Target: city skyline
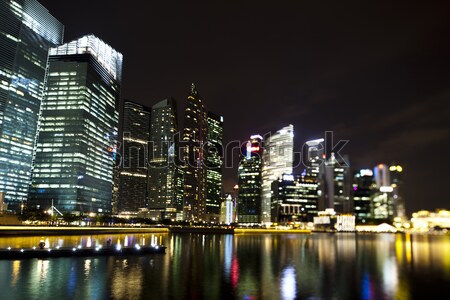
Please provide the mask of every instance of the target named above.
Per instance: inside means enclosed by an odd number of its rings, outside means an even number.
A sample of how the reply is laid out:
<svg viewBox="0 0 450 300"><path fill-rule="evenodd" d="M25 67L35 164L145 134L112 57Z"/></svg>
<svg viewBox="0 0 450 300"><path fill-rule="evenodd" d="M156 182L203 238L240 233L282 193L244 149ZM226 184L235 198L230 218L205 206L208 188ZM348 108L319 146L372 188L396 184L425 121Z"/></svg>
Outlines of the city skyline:
<svg viewBox="0 0 450 300"><path fill-rule="evenodd" d="M293 122L297 130L296 151L305 140L317 138L326 130L333 130L338 138L351 140L347 148L354 169L369 168L380 163L397 162L405 167L404 196L408 212L445 206L449 192L434 188L450 180L444 170L449 164L449 157L433 155L436 147L447 148L449 141L448 125L449 105L445 101L448 94L448 58L449 42L444 38L448 31L444 12L448 10L448 3L428 3L425 10L417 2L410 2L405 8L399 4L380 4L379 8L367 3L356 6L335 3L323 9L315 4L283 4L273 8L263 1L249 18L246 13L254 9L250 3L241 5L237 11L231 4L215 9L208 4L174 5L160 3L146 6L134 16L127 6L112 1L109 6L85 11L83 1L64 5L49 1L40 1L52 14L65 25L65 41L76 39L92 31L124 54L126 62L122 98L133 99L150 107L169 93L176 99L185 99L185 86L191 82L198 83L210 109L221 114L228 120L240 120L225 124L224 142L237 139L244 141L250 133L271 131ZM225 189L230 189L237 180L234 171L224 170ZM137 59L144 48L134 40L141 36L145 46L151 47L151 54L144 60ZM165 12L170 12L174 22L163 26L151 26L159 23ZM229 52L219 60L215 55L223 45ZM112 19L125 20L128 15L133 16L133 22L112 23ZM80 23L75 12L82 10L87 21ZM210 55L198 50L206 46L214 48ZM384 27L377 26L379 18L383 18ZM142 65L152 64L153 68L138 68ZM139 18L143 13L150 14L150 18ZM201 16L198 21L186 15ZM279 41L284 41L285 45L278 47ZM128 26L134 26L135 31L130 31ZM254 38L247 36L251 32L255 34ZM330 29L331 35L323 35ZM266 117L261 114L271 111ZM267 24L266 18L273 20ZM95 7L100 4L89 3Z"/></svg>

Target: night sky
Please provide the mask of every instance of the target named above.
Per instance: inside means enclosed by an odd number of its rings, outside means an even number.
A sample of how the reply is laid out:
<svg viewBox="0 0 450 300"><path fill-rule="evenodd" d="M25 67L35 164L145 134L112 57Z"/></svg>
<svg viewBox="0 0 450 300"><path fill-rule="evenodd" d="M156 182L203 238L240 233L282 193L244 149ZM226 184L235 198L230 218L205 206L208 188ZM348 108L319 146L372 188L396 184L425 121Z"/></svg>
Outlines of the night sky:
<svg viewBox="0 0 450 300"><path fill-rule="evenodd" d="M88 33L94 34L124 54L122 97L150 106L167 97L174 97L179 103L181 120L190 84L195 82L208 109L225 117L225 141L248 139L251 134L264 134L291 123L295 126L297 152L306 140L323 136L325 131L334 131L335 139L350 140L343 152L349 154L352 168L372 168L375 164L397 162L404 167L404 196L409 214L420 209L450 208L450 155L448 151L450 142L450 1L444 1L231 1L83 1L39 1L66 26L65 43ZM229 189L237 180L236 169L225 171L225 189Z"/></svg>

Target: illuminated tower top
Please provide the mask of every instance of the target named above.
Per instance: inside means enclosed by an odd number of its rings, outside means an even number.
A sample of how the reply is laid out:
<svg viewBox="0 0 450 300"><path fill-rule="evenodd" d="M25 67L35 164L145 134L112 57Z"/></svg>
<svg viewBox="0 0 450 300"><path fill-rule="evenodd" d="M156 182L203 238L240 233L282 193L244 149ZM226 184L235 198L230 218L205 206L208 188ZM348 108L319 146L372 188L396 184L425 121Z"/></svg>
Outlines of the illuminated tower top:
<svg viewBox="0 0 450 300"><path fill-rule="evenodd" d="M120 83L121 81L122 73L123 55L117 51L100 39L93 35L87 35L78 39L50 50L50 55L66 55L89 54L96 58L102 67L116 80Z"/></svg>

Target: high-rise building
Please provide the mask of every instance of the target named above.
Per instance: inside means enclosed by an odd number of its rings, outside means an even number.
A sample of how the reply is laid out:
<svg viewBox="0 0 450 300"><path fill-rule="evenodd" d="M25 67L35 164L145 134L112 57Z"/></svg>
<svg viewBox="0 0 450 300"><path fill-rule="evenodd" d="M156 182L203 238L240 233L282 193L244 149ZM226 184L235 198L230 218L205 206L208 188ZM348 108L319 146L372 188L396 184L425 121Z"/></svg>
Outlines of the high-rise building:
<svg viewBox="0 0 450 300"><path fill-rule="evenodd" d="M57 20L37 0L0 1L0 47L1 51L0 60L0 192L4 193L5 203L9 204L10 209L18 209L21 203L27 199L31 177L33 155L45 83L49 48L62 44L63 38L64 26Z"/></svg>
<svg viewBox="0 0 450 300"><path fill-rule="evenodd" d="M375 189L375 184L374 180L373 171L369 169L363 169L354 174L353 191L354 212L356 219L356 224L365 224L373 220L372 209L372 201Z"/></svg>
<svg viewBox="0 0 450 300"><path fill-rule="evenodd" d="M261 203L262 181L262 159L263 147L262 142L263 138L259 135L253 135L247 143L241 154L238 170L238 202L237 207L238 223L250 223L257 224L261 222Z"/></svg>
<svg viewBox="0 0 450 300"><path fill-rule="evenodd" d="M323 180L320 175L321 166L325 162L324 143L324 139L317 139L315 140L311 140L306 142L307 149L304 152L307 154L305 158L305 169L301 176L301 180L300 184L302 188L301 194L304 199L308 199L309 205L311 207L310 211L313 213L325 209L324 201L319 201L324 199L322 188L323 184Z"/></svg>
<svg viewBox="0 0 450 300"><path fill-rule="evenodd" d="M321 168L321 175L323 183L321 187L323 191L325 209L334 209L336 213L341 214L352 213L352 208L350 198L350 191L351 183L349 171L349 167L344 161L340 161L336 158L334 153L332 153L329 159L325 161Z"/></svg>
<svg viewBox="0 0 450 300"><path fill-rule="evenodd" d="M194 84L192 84L186 107L185 114L183 136L184 160L184 219L188 221L204 221L206 212L206 179L207 175L205 145L207 138L207 112L200 95L197 90Z"/></svg>
<svg viewBox="0 0 450 300"><path fill-rule="evenodd" d="M150 129L151 109L137 103L128 100L124 101L122 121L122 143L120 150L122 159L119 170L118 183L118 201L117 206L118 212L136 212L141 208L146 207L147 186L148 172L148 145L150 138Z"/></svg>
<svg viewBox="0 0 450 300"><path fill-rule="evenodd" d="M315 178L317 179L319 177L320 167L325 160L324 157L324 139L318 139L312 140L306 142L307 147L305 162L306 167L305 172L306 170L306 176Z"/></svg>
<svg viewBox="0 0 450 300"><path fill-rule="evenodd" d="M148 206L150 211L159 211L162 219L177 219L177 213L180 214L183 208L183 201L182 186L180 183L183 179L180 174L179 153L178 149L179 141L177 111L177 106L174 99L168 98L159 102L152 107L150 143L150 160L148 193L149 195L149 201Z"/></svg>
<svg viewBox="0 0 450 300"><path fill-rule="evenodd" d="M206 220L212 222L218 222L220 215L220 205L222 201L222 175L223 153L223 117L212 113L208 111L207 140L206 148L207 152L206 154L207 176L206 201Z"/></svg>
<svg viewBox="0 0 450 300"><path fill-rule="evenodd" d="M272 222L312 222L315 215L317 215L317 203L318 199L317 194L317 184L313 182L304 181L303 176L295 176L291 174L283 174L281 178L272 183L271 218Z"/></svg>
<svg viewBox="0 0 450 300"><path fill-rule="evenodd" d="M30 197L32 204L42 207L48 207L53 203L59 211L87 213L110 213L113 187L113 174L116 154L119 114L118 110L122 69L122 55L97 37L89 35L50 50L49 68L45 99L43 106L41 125L38 141Z"/></svg>
<svg viewBox="0 0 450 300"><path fill-rule="evenodd" d="M399 192L399 188L401 187L401 174L404 169L400 166L393 166L389 167L385 164L380 164L374 168L375 185L376 189L372 198L372 205L373 217L376 223L387 222L392 222L396 216L405 219L404 203Z"/></svg>
<svg viewBox="0 0 450 300"><path fill-rule="evenodd" d="M406 218L406 209L405 202L402 195L401 191L403 183L402 177L403 171L403 167L399 165L391 165L390 169L389 167L391 180L391 185L393 189L394 204L395 210L395 217L398 217L405 221Z"/></svg>
<svg viewBox="0 0 450 300"><path fill-rule="evenodd" d="M374 168L375 190L374 194L372 198L372 212L374 221L378 223L387 222L393 220L395 212L393 197L393 189L391 185L390 172L388 166L384 164L380 164Z"/></svg>
<svg viewBox="0 0 450 300"><path fill-rule="evenodd" d="M261 221L265 223L271 221L271 190L272 182L281 178L282 174L292 174L293 170L294 129L293 125L289 125L276 132L275 134L270 136L265 140L263 157L262 186L262 196L261 217Z"/></svg>
<svg viewBox="0 0 450 300"><path fill-rule="evenodd" d="M227 195L224 200L221 204L220 206L219 223L224 224L228 224L228 225L235 222L235 206L231 195Z"/></svg>
<svg viewBox="0 0 450 300"><path fill-rule="evenodd" d="M391 185L391 181L389 167L384 164L380 164L374 168L374 177L377 187L381 187L385 186L386 187Z"/></svg>

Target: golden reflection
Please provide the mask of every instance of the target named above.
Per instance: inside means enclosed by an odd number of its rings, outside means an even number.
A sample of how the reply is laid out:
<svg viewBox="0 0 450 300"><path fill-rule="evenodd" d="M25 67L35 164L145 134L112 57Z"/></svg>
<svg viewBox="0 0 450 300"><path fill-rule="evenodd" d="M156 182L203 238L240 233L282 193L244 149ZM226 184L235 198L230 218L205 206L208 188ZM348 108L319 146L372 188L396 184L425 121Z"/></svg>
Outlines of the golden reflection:
<svg viewBox="0 0 450 300"><path fill-rule="evenodd" d="M406 260L409 266L410 264L411 266L412 258L412 249L411 234L407 233L405 235L405 244Z"/></svg>
<svg viewBox="0 0 450 300"><path fill-rule="evenodd" d="M112 276L112 294L114 299L139 299L142 293L143 281L142 266L138 263L132 266L132 268L128 268L128 261L126 260L121 261L117 260L115 264Z"/></svg>
<svg viewBox="0 0 450 300"><path fill-rule="evenodd" d="M13 270L11 280L11 285L14 286L16 285L19 277L21 265L21 261L17 260L13 262Z"/></svg>
<svg viewBox="0 0 450 300"><path fill-rule="evenodd" d="M449 239L446 240L441 242L440 244L442 249L440 252L442 256L442 261L444 269L444 278L445 276L446 280L450 280L450 243Z"/></svg>
<svg viewBox="0 0 450 300"><path fill-rule="evenodd" d="M397 260L399 264L402 264L403 262L404 257L403 252L403 240L402 235L398 234L396 236L395 243L395 247Z"/></svg>

